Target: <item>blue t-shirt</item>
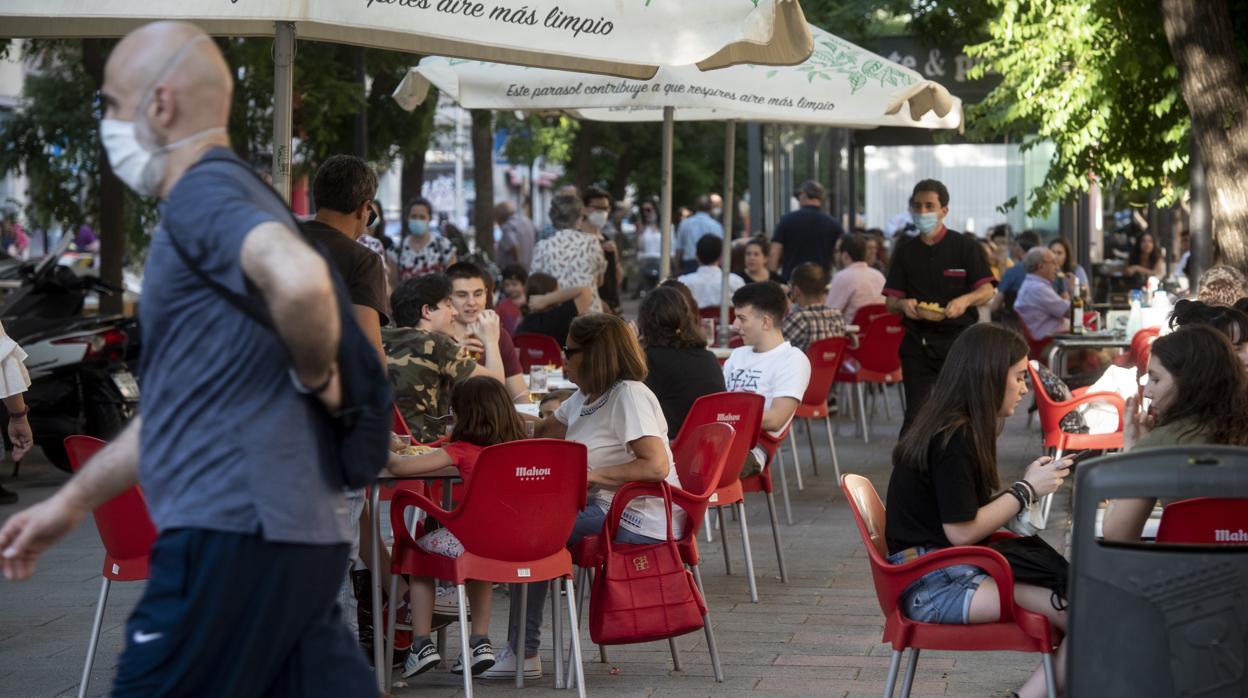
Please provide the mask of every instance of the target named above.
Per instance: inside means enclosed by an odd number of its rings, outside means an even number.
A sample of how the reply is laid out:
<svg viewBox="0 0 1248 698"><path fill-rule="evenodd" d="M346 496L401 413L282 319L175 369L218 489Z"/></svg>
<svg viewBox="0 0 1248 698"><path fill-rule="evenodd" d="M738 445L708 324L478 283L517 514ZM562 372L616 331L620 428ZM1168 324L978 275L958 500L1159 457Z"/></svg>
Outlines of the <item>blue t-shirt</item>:
<svg viewBox="0 0 1248 698"><path fill-rule="evenodd" d="M1025 268L1021 263L1016 263L1003 273L998 286L998 290L1003 293L1012 292L1017 294L1021 287L1023 282L1027 275Z"/></svg>
<svg viewBox="0 0 1248 698"><path fill-rule="evenodd" d="M193 167L179 180L160 207L161 223L153 236L147 260L140 316L143 345L140 370L144 392L141 410L139 479L157 529L191 528L240 533L261 533L267 541L331 545L349 541L342 488L335 482L315 433L317 405L294 390L288 375L290 360L278 338L217 294L185 266L168 237L174 235L198 267L227 288L261 302L259 292L249 292L241 266L241 247L246 234L262 222L290 222L286 208L265 186L241 168L225 163Z"/></svg>

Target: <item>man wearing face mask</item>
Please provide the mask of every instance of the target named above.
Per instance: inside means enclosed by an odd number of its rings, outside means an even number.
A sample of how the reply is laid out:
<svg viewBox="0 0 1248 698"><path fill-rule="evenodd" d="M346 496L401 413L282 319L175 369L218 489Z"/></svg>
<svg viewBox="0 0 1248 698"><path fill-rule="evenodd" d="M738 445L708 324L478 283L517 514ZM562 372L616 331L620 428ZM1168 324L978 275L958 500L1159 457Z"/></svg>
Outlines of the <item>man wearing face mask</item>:
<svg viewBox="0 0 1248 698"><path fill-rule="evenodd" d="M696 244L704 235L716 235L723 240L724 234L722 223L712 215L715 209L715 203L710 195L702 195L697 198L695 205L697 212L679 223L673 245L677 263L674 268L682 274L693 273L697 268ZM722 214L722 200L720 204Z"/></svg>
<svg viewBox="0 0 1248 698"><path fill-rule="evenodd" d="M902 315L906 332L900 350L906 406L902 432L906 430L926 399L953 342L962 331L976 322L977 314L968 310L988 302L994 295L996 283L976 237L947 229L943 224L948 211L949 196L947 188L938 180L926 179L915 185L910 201L911 216L920 235L894 250L883 292L889 311Z"/></svg>
<svg viewBox="0 0 1248 698"><path fill-rule="evenodd" d="M583 198L585 217L581 227L583 231L598 238L607 266L597 293L606 311L618 314L620 309L619 285L623 277L618 248L615 241L617 231L608 219L612 210L612 202L609 194L604 190L597 187L588 187Z"/></svg>
<svg viewBox="0 0 1248 698"><path fill-rule="evenodd" d="M140 372L145 394L139 415L52 497L11 517L0 530L0 567L10 580L31 576L40 554L72 530L93 509L139 483L158 533L151 555L149 582L128 622L112 695L165 695L192 691L199 695L257 696L292 691L311 697L378 694L362 652L344 624L337 601L350 541L341 482L331 476L329 447L317 412L339 408L341 395L336 358L342 329L329 265L302 238L286 205L230 151L226 129L233 88L230 69L212 39L187 23L159 22L132 31L113 50L104 69L102 138L114 173L142 196L161 197L160 220L148 253L141 318L144 348ZM263 306L275 331L262 326L221 295L220 286Z"/></svg>

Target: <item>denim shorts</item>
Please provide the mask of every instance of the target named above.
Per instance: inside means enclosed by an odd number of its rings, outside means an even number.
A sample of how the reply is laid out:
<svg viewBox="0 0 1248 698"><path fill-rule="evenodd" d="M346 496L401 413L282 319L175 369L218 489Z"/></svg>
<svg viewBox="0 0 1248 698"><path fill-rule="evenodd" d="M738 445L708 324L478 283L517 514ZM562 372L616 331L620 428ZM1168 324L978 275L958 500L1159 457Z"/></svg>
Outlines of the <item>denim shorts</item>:
<svg viewBox="0 0 1248 698"><path fill-rule="evenodd" d="M954 565L930 572L912 583L902 594L900 604L906 616L917 622L941 624L967 624L973 595L981 582L989 576L980 568L970 565ZM899 564L908 559L915 559L912 552L907 559L905 550L888 556L889 564ZM920 556L934 551L940 548L919 546L917 550Z"/></svg>

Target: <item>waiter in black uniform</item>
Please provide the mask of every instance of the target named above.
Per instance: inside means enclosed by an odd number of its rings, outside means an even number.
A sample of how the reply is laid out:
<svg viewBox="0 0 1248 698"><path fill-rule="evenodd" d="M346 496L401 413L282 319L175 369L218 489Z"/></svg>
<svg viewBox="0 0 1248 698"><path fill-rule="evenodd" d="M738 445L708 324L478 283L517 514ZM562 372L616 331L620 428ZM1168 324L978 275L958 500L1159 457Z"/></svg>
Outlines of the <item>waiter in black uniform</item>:
<svg viewBox="0 0 1248 698"><path fill-rule="evenodd" d="M979 319L973 308L991 301L996 284L978 240L974 236L946 229L944 220L948 212L949 194L942 182L926 178L915 186L909 204L913 222L918 231L917 238L897 243L890 263L884 293L889 311L902 315L906 334L899 349L906 403L902 434L906 430L925 401L952 344L960 333ZM920 318L918 305L938 304L945 318L937 321Z"/></svg>

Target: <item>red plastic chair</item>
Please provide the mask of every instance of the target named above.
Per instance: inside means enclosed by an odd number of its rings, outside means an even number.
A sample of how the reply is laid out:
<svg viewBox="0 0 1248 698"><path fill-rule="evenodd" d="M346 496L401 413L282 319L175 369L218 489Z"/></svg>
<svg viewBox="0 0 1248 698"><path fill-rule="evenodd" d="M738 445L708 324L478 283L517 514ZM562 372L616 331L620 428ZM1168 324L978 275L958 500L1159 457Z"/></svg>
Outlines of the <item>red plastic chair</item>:
<svg viewBox="0 0 1248 698"><path fill-rule="evenodd" d="M700 560L696 537L724 473L735 435L735 429L726 423L710 422L686 430L682 425L681 435L673 444L673 455L681 487L670 487L673 503L687 514L687 520L677 543L683 562L691 567L697 584L706 599L700 572ZM593 572L601 563L600 536L592 536L584 539L572 549L573 557L578 568L576 582L581 594L578 603L578 617L583 617L584 600ZM627 500L637 496L663 496L656 483L629 483L627 496L623 487L616 495L607 520L617 521ZM721 664L708 612L704 617L704 627L716 682L723 682ZM679 653L674 640L669 640L675 671L681 671ZM607 663L605 650L600 647L601 662Z"/></svg>
<svg viewBox="0 0 1248 698"><path fill-rule="evenodd" d="M912 649L903 683L903 696L909 695L921 649L968 651L1017 651L1042 653L1050 698L1056 695L1052 653L1057 637L1044 616L1016 605L1013 598L1014 581L1008 562L997 551L981 546L956 546L939 550L898 565L888 563L885 530L885 508L870 481L860 475L846 474L840 481L867 552L878 600L886 621L882 641L892 645L892 656L883 696L892 698L902 655L907 648ZM934 570L958 564L969 564L980 568L997 583L1000 600L1001 616L998 622L966 625L918 623L907 618L898 604L901 594L914 581Z"/></svg>
<svg viewBox="0 0 1248 698"><path fill-rule="evenodd" d="M1115 365L1126 367L1134 366L1139 367L1143 365L1146 369L1147 361L1140 361L1142 350L1153 342L1159 336L1160 328L1156 327L1140 329L1134 334L1127 354L1118 356L1114 360Z"/></svg>
<svg viewBox="0 0 1248 698"><path fill-rule="evenodd" d="M1123 424L1125 412L1125 402L1119 394L1111 392L1088 393L1085 388L1073 391L1074 397L1070 400L1059 402L1052 400L1044 390L1035 366L1029 361L1028 368L1030 374L1042 431L1044 449L1055 449L1054 456L1059 458L1065 450L1119 450L1123 448ZM1080 434L1061 431L1060 423L1063 417L1080 406L1098 402L1111 404L1119 413L1118 431L1107 434Z"/></svg>
<svg viewBox="0 0 1248 698"><path fill-rule="evenodd" d="M873 320L879 317L891 314L886 305L882 303L878 304L871 304L860 307L855 313L852 324L863 330L869 326Z"/></svg>
<svg viewBox="0 0 1248 698"><path fill-rule="evenodd" d="M858 348L850 350L847 359L843 361L835 380L839 383L854 384L856 391L856 406L865 444L869 442L869 429L865 407L864 384L873 383L882 385L901 384L902 378L899 351L905 332L900 315L888 314L874 316L866 326L859 325L862 329ZM884 402L886 414L891 418L887 398Z"/></svg>
<svg viewBox="0 0 1248 698"><path fill-rule="evenodd" d="M827 405L828 398L847 353L849 342L848 337L830 337L811 344L806 353L811 367L811 374L806 391L793 417L805 421L813 473L817 476L819 472L813 440L811 420L822 419L825 424L835 472L839 482L840 473L829 409ZM796 462L796 439L790 430L790 446ZM801 485L799 468L799 490Z"/></svg>
<svg viewBox="0 0 1248 698"><path fill-rule="evenodd" d="M78 695L85 697L101 630L103 617L111 582L116 581L139 581L148 579L150 553L157 536L156 528L150 518L141 490L137 484L95 509L93 515L105 552L102 574L103 578ZM74 435L65 438L64 442L71 468L76 472L107 443L89 436Z"/></svg>
<svg viewBox="0 0 1248 698"><path fill-rule="evenodd" d="M568 610L572 629L577 627L572 561L566 546L578 511L585 508L587 489L587 450L583 444L553 439L531 439L492 446L482 451L461 505L448 512L422 494L402 491L395 494L391 509L391 523L396 535L392 557L392 574L430 576L457 584L460 628L467 628L465 582L469 579L522 585L553 580L556 687L562 688L562 637L557 606L561 582L567 585ZM423 510L454 534L466 551L457 559L422 551L404 524L403 511L411 505ZM581 696L585 695L578 633L572 633L576 685ZM466 697L472 695L472 674L466 670L462 677ZM467 632L461 632L461 654L470 657ZM517 663L516 686L523 686L523 661ZM527 592L520 590L520 619L524 618ZM386 644L392 654L393 638ZM392 576L392 598L396 582Z"/></svg>
<svg viewBox="0 0 1248 698"><path fill-rule="evenodd" d="M719 392L697 398L689 412L675 443L680 444L696 427L705 424L719 422L733 427L735 431L725 459L726 463L715 491L708 499L708 503L716 508L719 524L726 573L731 575L732 571L727 536L727 526L722 507L730 506L735 508L741 535L751 601L757 604L758 594L744 503L745 481L739 478L739 473L751 448L758 442L765 399L761 395L744 392ZM785 570L779 544L778 527L775 522L774 501L770 491L770 474L768 470L768 501L783 579ZM758 491L756 482L750 481L751 491Z"/></svg>
<svg viewBox="0 0 1248 698"><path fill-rule="evenodd" d="M533 365L554 365L561 368L564 364L562 350L557 341L550 336L534 333L522 333L514 336L513 341L517 351L522 369L527 373Z"/></svg>
<svg viewBox="0 0 1248 698"><path fill-rule="evenodd" d="M1248 500L1236 498L1217 498L1202 497L1176 501L1164 506L1155 539L1160 543L1217 544L1248 545L1248 538L1243 537L1248 529ZM1240 540L1231 540L1231 535L1240 534Z"/></svg>

